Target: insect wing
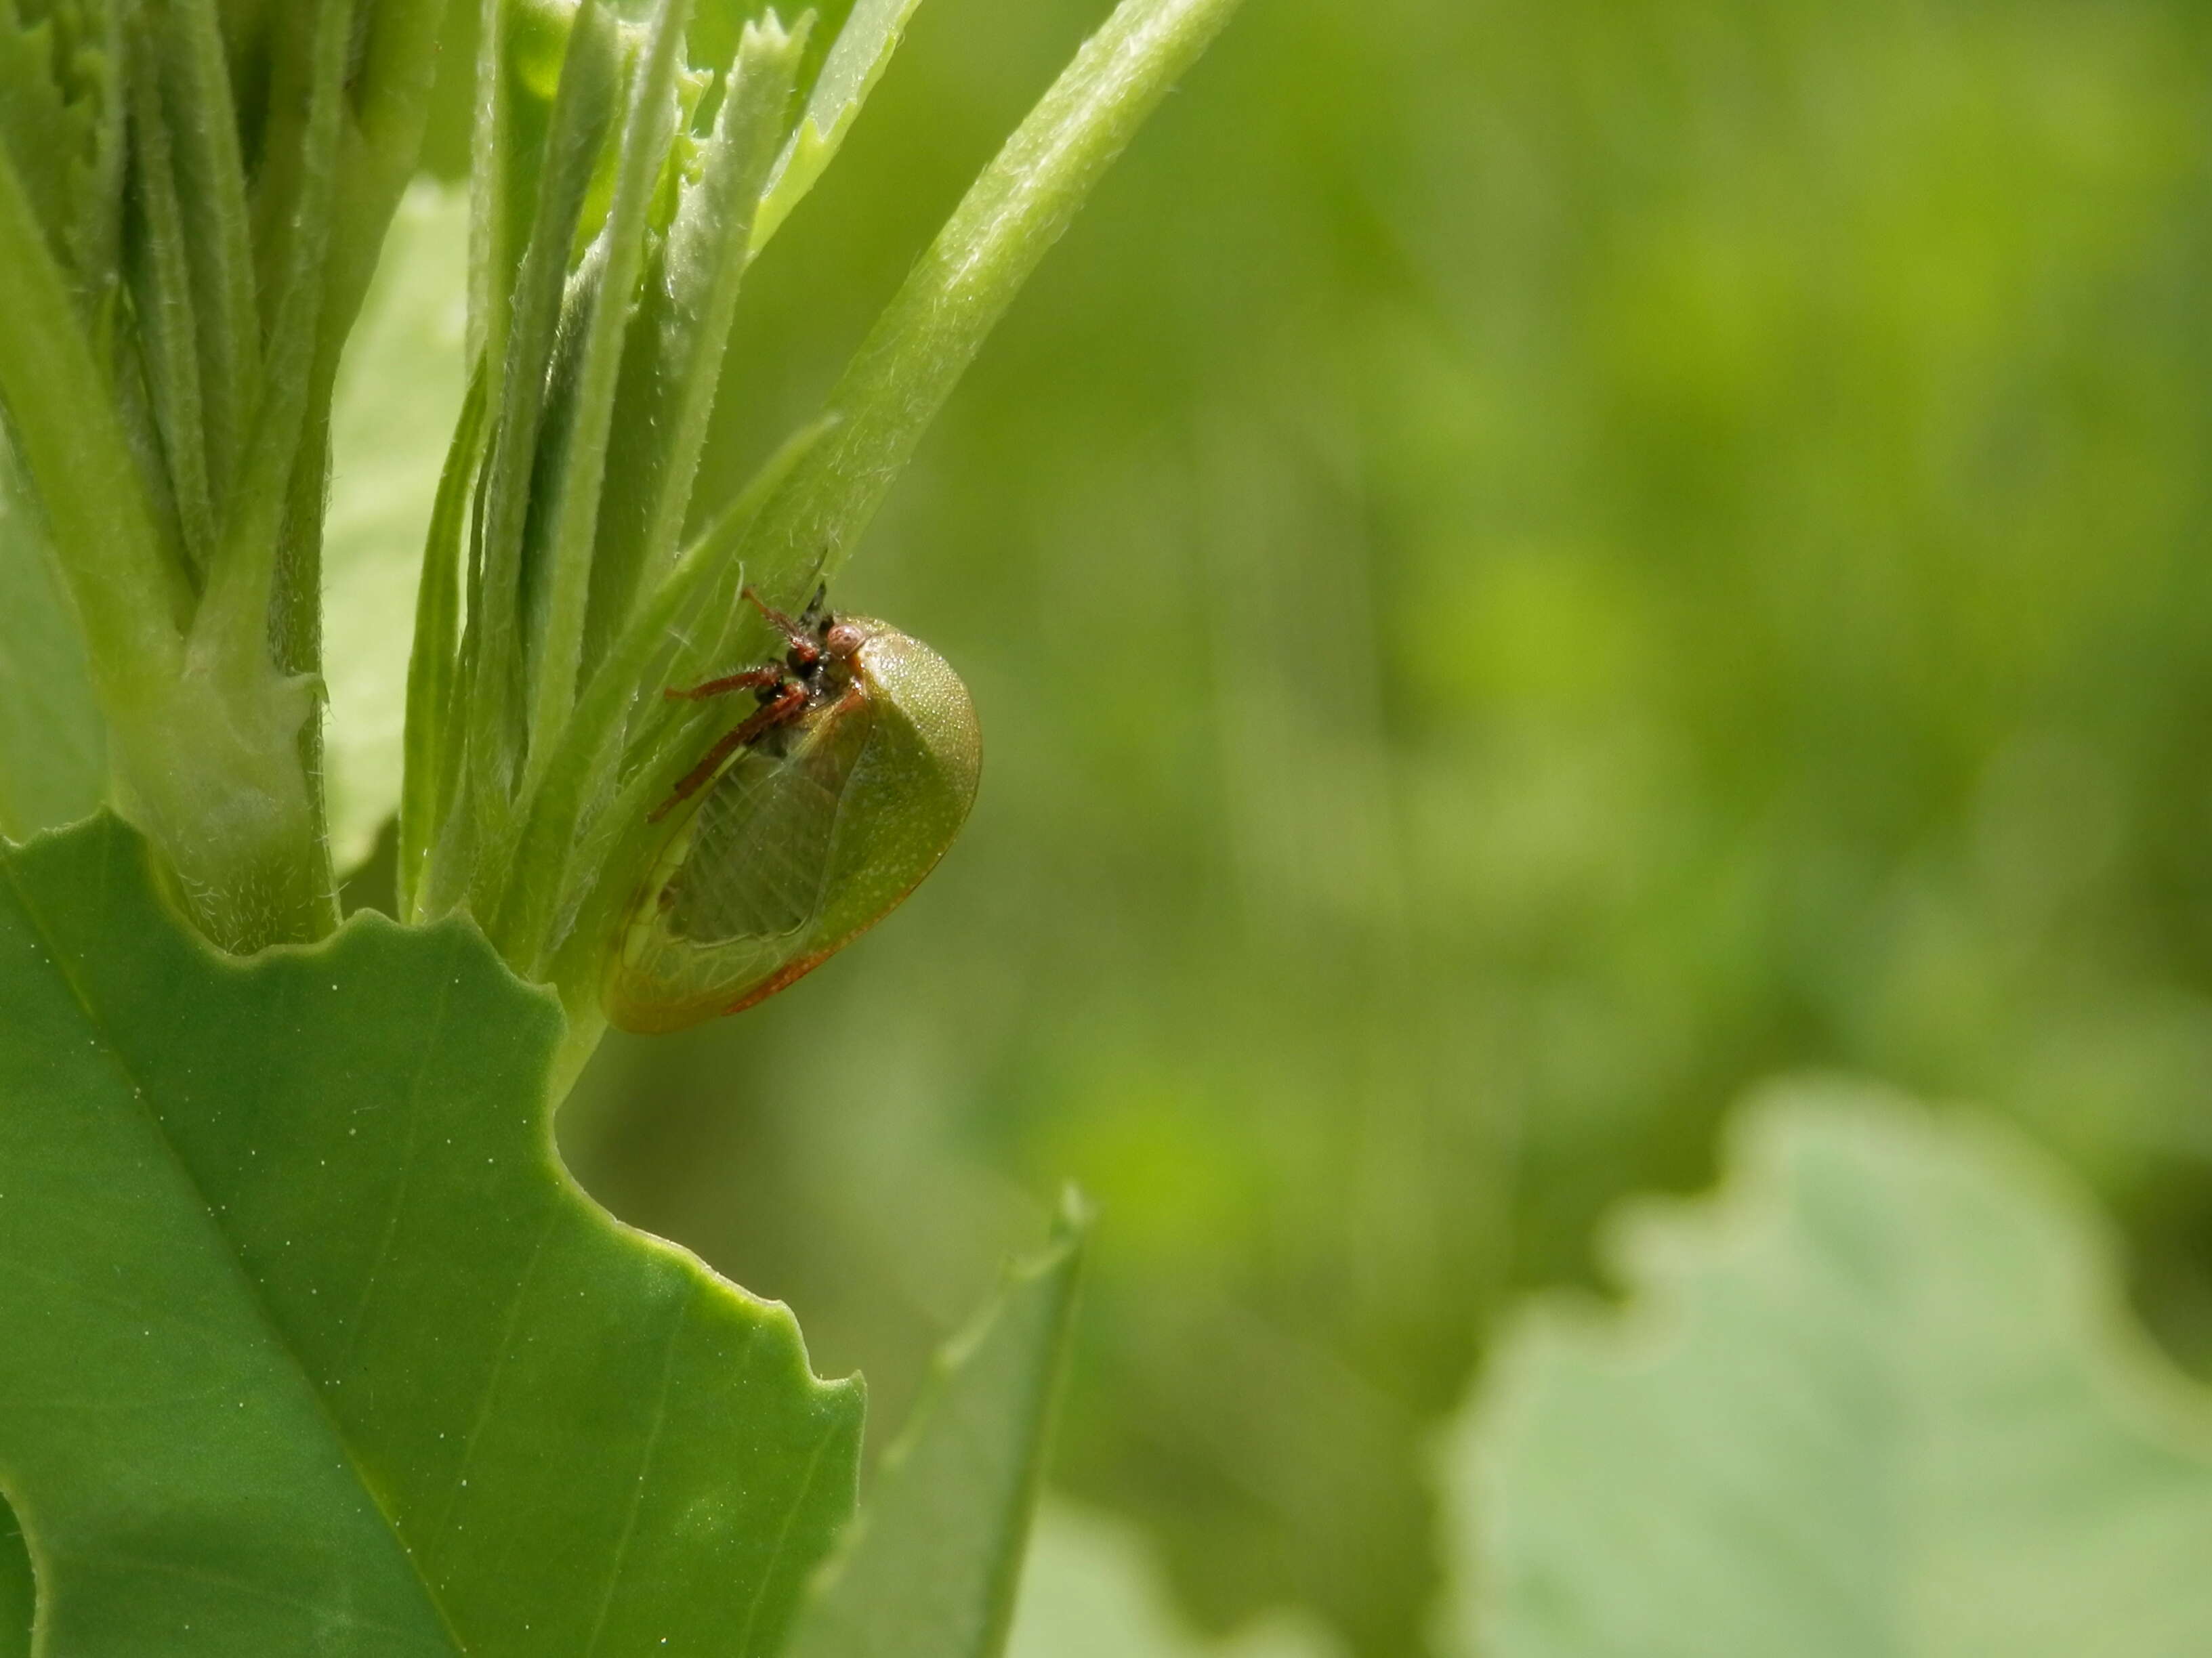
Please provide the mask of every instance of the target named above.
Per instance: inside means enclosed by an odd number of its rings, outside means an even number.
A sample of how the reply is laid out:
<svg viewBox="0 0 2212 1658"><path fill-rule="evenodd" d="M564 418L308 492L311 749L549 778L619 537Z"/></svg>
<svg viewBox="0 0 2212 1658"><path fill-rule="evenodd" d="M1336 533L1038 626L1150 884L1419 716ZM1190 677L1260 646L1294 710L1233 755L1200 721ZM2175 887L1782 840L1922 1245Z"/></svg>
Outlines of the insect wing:
<svg viewBox="0 0 2212 1658"><path fill-rule="evenodd" d="M611 1018L624 1029L645 1033L678 1029L725 1010L784 966L806 944L820 912L847 785L874 720L865 695L851 696L807 715L781 756L759 747L744 751L710 785L690 821L674 836L639 900L610 969L604 1000Z"/></svg>
<svg viewBox="0 0 2212 1658"><path fill-rule="evenodd" d="M695 817L685 864L670 883L665 922L672 933L702 947L788 938L803 932L818 914L838 812L856 746L849 728L863 722L831 710L820 716L785 757L747 753L710 787Z"/></svg>

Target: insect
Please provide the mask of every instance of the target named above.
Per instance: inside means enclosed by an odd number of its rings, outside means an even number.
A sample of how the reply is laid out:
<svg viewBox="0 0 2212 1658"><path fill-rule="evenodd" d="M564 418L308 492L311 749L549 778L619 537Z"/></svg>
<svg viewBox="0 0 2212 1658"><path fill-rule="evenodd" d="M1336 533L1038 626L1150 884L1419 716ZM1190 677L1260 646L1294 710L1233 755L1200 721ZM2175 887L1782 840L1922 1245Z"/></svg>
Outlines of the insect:
<svg viewBox="0 0 2212 1658"><path fill-rule="evenodd" d="M691 701L750 692L751 710L717 741L648 817L678 822L630 908L602 984L602 1006L617 1027L641 1033L665 1032L750 1006L800 978L900 903L944 855L968 815L980 777L980 732L967 689L938 653L884 623L830 612L821 592L797 619L773 609L748 587L744 595L785 637L781 659L665 695Z"/></svg>

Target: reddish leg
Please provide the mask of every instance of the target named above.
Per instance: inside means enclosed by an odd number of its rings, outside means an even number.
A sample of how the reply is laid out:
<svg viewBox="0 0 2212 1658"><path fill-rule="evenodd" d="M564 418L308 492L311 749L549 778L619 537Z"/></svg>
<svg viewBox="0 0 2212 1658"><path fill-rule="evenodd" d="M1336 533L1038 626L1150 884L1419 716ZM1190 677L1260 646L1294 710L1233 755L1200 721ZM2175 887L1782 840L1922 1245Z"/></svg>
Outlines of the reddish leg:
<svg viewBox="0 0 2212 1658"><path fill-rule="evenodd" d="M798 718L805 710L808 700L805 688L793 683L742 723L717 741L696 765L677 783L672 794L648 814L647 823L658 823L675 807L705 786L733 753L754 742L771 728Z"/></svg>
<svg viewBox="0 0 2212 1658"><path fill-rule="evenodd" d="M781 667L761 667L714 679L689 689L669 688L664 690L664 696L670 700L704 700L743 689L763 689L778 686L785 677Z"/></svg>
<svg viewBox="0 0 2212 1658"><path fill-rule="evenodd" d="M793 647L810 642L806 631L799 623L784 613L769 605L753 587L749 585L742 588L742 598L755 605L769 623L782 633Z"/></svg>

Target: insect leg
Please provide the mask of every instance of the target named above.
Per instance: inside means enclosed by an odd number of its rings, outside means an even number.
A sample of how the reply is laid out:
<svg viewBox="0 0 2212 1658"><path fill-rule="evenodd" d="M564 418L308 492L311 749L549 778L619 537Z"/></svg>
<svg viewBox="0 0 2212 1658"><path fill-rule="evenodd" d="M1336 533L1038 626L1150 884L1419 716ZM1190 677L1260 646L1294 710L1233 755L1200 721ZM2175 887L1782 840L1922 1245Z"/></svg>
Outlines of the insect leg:
<svg viewBox="0 0 2212 1658"><path fill-rule="evenodd" d="M733 753L757 740L766 732L799 716L805 710L808 698L804 688L793 683L717 741L696 765L678 781L671 796L647 814L647 823L657 823L684 801L706 786Z"/></svg>
<svg viewBox="0 0 2212 1658"><path fill-rule="evenodd" d="M761 667L714 679L688 689L670 688L664 690L664 696L670 700L704 700L735 690L745 689L763 689L778 685L784 677L780 667Z"/></svg>
<svg viewBox="0 0 2212 1658"><path fill-rule="evenodd" d="M805 712L809 700L807 690L798 683L786 683L775 698L760 708L736 729L734 733L739 746L750 744L770 729L796 719Z"/></svg>

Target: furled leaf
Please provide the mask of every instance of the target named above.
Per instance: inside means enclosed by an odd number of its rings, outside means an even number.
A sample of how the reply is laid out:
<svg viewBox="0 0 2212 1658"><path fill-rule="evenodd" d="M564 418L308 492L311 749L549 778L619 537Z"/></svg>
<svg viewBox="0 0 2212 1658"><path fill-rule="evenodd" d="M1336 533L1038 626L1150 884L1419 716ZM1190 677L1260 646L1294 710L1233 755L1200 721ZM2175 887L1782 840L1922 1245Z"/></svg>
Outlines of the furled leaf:
<svg viewBox="0 0 2212 1658"><path fill-rule="evenodd" d="M608 453L605 492L591 562L591 603L582 665L588 677L630 616L641 582L649 588L675 562L742 280L747 267L749 231L762 185L784 127L805 32L748 25L731 66L712 136L700 154L696 177L684 181L668 235L657 246L629 333Z"/></svg>
<svg viewBox="0 0 2212 1658"><path fill-rule="evenodd" d="M299 27L301 95L276 101L276 118L254 184L265 345L258 395L242 436L234 487L226 497L221 537L192 624L196 652L258 668L266 654L271 600L281 567L298 549L286 528L287 489L313 424L320 419L315 370L327 327L338 319L325 315L334 222L358 208L341 199L337 180L346 153L350 10L344 0L310 0ZM313 665L312 629L303 637L279 640L276 660L295 669ZM321 453L311 446L310 473L320 472ZM279 610L280 633L289 618Z"/></svg>
<svg viewBox="0 0 2212 1658"><path fill-rule="evenodd" d="M1891 1100L1836 1089L1786 1093L1752 1112L1718 1197L1625 1229L1618 1254L1630 1305L1602 1316L1541 1308L1507 1345L1446 1466L1463 1588L1449 1649L1504 1658L1746 1658L1988 1654L2014 1658L2156 1658L2212 1648L2212 1402L2159 1359L2127 1323L2112 1240L2073 1185L2030 1149L1988 1125L1933 1117Z"/></svg>
<svg viewBox="0 0 2212 1658"><path fill-rule="evenodd" d="M699 0L689 38L690 63L716 71L726 69L737 52L744 27L763 20L769 9L775 11L783 23L793 28L807 26L810 43L801 87L818 76L822 62L853 6L853 0L818 0L804 6L787 4L765 8L757 0Z"/></svg>
<svg viewBox="0 0 2212 1658"><path fill-rule="evenodd" d="M108 818L0 854L0 1474L38 1563L43 1651L80 1658L127 1653L469 1654L477 1658L682 1651L737 1657L775 1652L810 1572L851 1508L859 1430L858 1388L814 1381L789 1314L721 1284L687 1254L617 1225L568 1183L551 1150L545 1080L561 1024L550 999L517 983L465 923L412 931L362 914L324 945L239 962L214 954L174 919L152 890L143 843Z"/></svg>
<svg viewBox="0 0 2212 1658"><path fill-rule="evenodd" d="M909 460L921 436L1026 280L1160 100L1227 24L1240 0L1121 0L975 181L860 346L830 397L827 413L838 422L756 519L736 556L750 581L794 606L840 568ZM723 657L723 634L708 631L691 641L675 665L678 678Z"/></svg>
<svg viewBox="0 0 2212 1658"><path fill-rule="evenodd" d="M343 360L332 410L333 472L325 543L325 677L330 695L325 768L334 863L343 871L364 859L399 799L406 676L417 577L436 488L464 393L468 205L462 192L418 182L397 214L380 270Z"/></svg>
<svg viewBox="0 0 2212 1658"><path fill-rule="evenodd" d="M58 256L64 252L63 229L67 216L69 156L80 136L69 112L67 97L58 78L54 24L49 17L27 27L15 0L0 0L0 143L9 151L39 220Z"/></svg>
<svg viewBox="0 0 2212 1658"><path fill-rule="evenodd" d="M204 425L205 472L216 500L226 496L259 380L259 347L247 180L234 112L231 83L217 19L211 5L173 5L158 13L142 11L136 21L148 56L159 64L164 89L158 99L173 167L172 179L185 229L185 246L191 272L198 386ZM191 112L198 118L179 119L179 112Z"/></svg>
<svg viewBox="0 0 2212 1658"><path fill-rule="evenodd" d="M0 440L0 835L18 838L87 816L100 805L106 786L105 738L76 622L52 561L40 524L3 443Z"/></svg>
<svg viewBox="0 0 2212 1658"><path fill-rule="evenodd" d="M187 598L183 573L166 556L128 430L84 322L70 270L53 254L9 146L0 146L0 268L9 272L8 302L0 306L0 395L6 402L17 463L35 483L54 544L67 553L63 568L88 639L112 662L106 677L120 677L121 665L143 665L145 679L173 667L181 648L173 625Z"/></svg>
<svg viewBox="0 0 2212 1658"><path fill-rule="evenodd" d="M215 318L200 318L193 280L194 246L206 229L188 213L179 193L170 116L150 66L131 76L134 156L131 256L125 262L141 364L184 556L199 579L205 580L218 534L218 489L211 474L202 357L203 342L219 334ZM151 30L141 20L139 58L145 65L158 61Z"/></svg>
<svg viewBox="0 0 2212 1658"><path fill-rule="evenodd" d="M507 316L504 367L495 381L500 398L484 490L478 577L470 591L470 621L483 667L469 691L469 762L482 781L475 797L479 811L497 814L512 784L524 707L525 537L532 500L532 486L564 309L573 246L607 137L620 114L624 75L621 27L596 0L582 0L570 27L538 181L536 209Z"/></svg>
<svg viewBox="0 0 2212 1658"><path fill-rule="evenodd" d="M995 1658L1004 1649L1056 1398L1064 1373L1087 1220L1072 1197L1045 1254L1012 1272L1000 1303L975 1327L937 1356L932 1383L905 1434L888 1452L864 1515L801 1617L785 1658Z"/></svg>
<svg viewBox="0 0 2212 1658"><path fill-rule="evenodd" d="M1008 1649L1010 1658L1332 1658L1342 1649L1308 1620L1288 1613L1271 1616L1224 1640L1211 1641L1193 1631L1177 1612L1167 1587L1139 1533L1129 1525L1048 1500L1039 1512Z"/></svg>
<svg viewBox="0 0 2212 1658"><path fill-rule="evenodd" d="M23 5L20 0L0 0L0 145L17 167L53 254L70 267L88 302L102 295L114 278L121 182L122 112L114 94L121 43L118 9L111 5Z"/></svg>
<svg viewBox="0 0 2212 1658"><path fill-rule="evenodd" d="M404 777L396 834L394 914L404 920L422 920L422 888L432 836L459 785L463 684L463 561L471 496L483 449L487 402L486 364L477 363L435 492L422 566L410 653L403 732Z"/></svg>
<svg viewBox="0 0 2212 1658"><path fill-rule="evenodd" d="M615 180L604 223L593 245L593 283L579 283L573 316L563 316L576 353L573 379L556 369L556 383L564 390L548 404L549 451L541 457L532 512L547 516L548 530L534 548L548 562L541 568L526 560L523 571L532 628L530 646L535 694L530 712L529 780L539 779L574 708L593 562L594 542L628 328L647 252L647 241L653 201L676 131L684 36L690 0L659 0L638 50L638 63L614 166Z"/></svg>
<svg viewBox="0 0 2212 1658"><path fill-rule="evenodd" d="M372 11L356 0L355 16L374 15L374 27L356 40L356 51L349 66L348 91L359 142L344 147L326 270L327 297L324 320L324 350L334 356L354 323L380 260L390 222L415 176L433 100L445 16L467 0L379 0Z"/></svg>
<svg viewBox="0 0 2212 1658"><path fill-rule="evenodd" d="M677 635L659 682L699 681L762 654L761 623L738 598L744 582L795 610L837 571L910 458L919 440L1018 291L1154 106L1232 16L1239 0L1121 0L973 185L848 367L822 417L757 507L748 500L721 550L723 521L707 533L719 552L694 609L699 623ZM534 802L523 856L511 861L527 917L550 864L543 846L605 847L583 872L585 890L562 896L561 915L581 918L567 938L583 941L557 974L573 1007L580 986L596 981L599 963L573 957L600 950L615 908L632 894L652 851L648 810L696 759L709 710L691 702L647 698L635 709L621 792L583 834L560 833L597 794L593 753L557 755L551 763L568 771L567 802ZM506 929L501 936L558 942L561 927ZM879 8L861 18L857 6L847 30L889 27ZM628 710L630 686L615 687Z"/></svg>
<svg viewBox="0 0 2212 1658"><path fill-rule="evenodd" d="M775 164L750 228L753 252L764 247L796 204L810 192L833 160L894 53L921 0L856 0L817 78L799 124Z"/></svg>

